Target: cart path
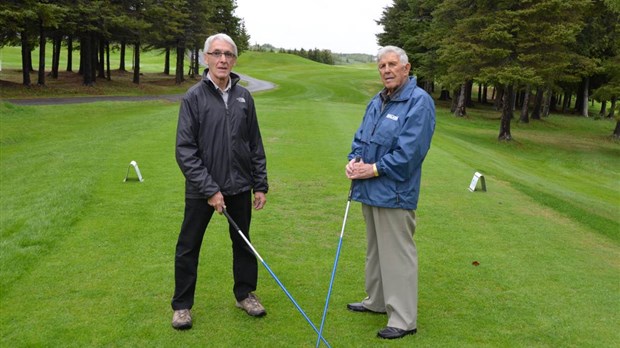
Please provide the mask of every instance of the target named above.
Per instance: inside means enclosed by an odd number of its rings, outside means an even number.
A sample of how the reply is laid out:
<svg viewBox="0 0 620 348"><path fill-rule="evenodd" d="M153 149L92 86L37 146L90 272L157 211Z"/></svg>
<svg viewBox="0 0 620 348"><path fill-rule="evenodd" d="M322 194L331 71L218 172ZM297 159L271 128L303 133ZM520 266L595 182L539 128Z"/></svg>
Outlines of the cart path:
<svg viewBox="0 0 620 348"><path fill-rule="evenodd" d="M93 96L71 97L43 98L17 99L2 99L5 101L18 105L46 105L65 104L86 103L104 101L140 101L157 100L178 101L182 98L184 94L176 94L174 95L162 95L140 96ZM246 75L238 74L241 78L241 80L247 82L246 88L251 92L256 92L268 90L275 88L275 84L270 82L256 79Z"/></svg>

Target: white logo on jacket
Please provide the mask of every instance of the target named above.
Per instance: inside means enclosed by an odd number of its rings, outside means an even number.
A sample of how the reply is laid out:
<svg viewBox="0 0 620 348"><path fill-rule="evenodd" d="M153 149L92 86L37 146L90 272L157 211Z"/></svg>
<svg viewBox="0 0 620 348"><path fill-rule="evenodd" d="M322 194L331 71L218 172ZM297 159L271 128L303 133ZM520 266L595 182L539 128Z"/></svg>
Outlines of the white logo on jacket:
<svg viewBox="0 0 620 348"><path fill-rule="evenodd" d="M243 97L239 97L235 99L237 100L237 101L241 103L245 103L245 99Z"/></svg>
<svg viewBox="0 0 620 348"><path fill-rule="evenodd" d="M394 121L398 121L399 117L397 115L389 114L386 117L386 118Z"/></svg>

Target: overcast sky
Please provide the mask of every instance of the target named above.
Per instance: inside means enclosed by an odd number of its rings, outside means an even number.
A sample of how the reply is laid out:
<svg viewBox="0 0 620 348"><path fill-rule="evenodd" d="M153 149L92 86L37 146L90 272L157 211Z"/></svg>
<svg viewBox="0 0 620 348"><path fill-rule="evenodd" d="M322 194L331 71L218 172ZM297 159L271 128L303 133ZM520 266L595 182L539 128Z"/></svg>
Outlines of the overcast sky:
<svg viewBox="0 0 620 348"><path fill-rule="evenodd" d="M375 20L379 20L385 7L392 4L392 0L237 0L236 15L245 21L246 29L250 37L250 44L270 44L278 48L293 49L328 49L335 53L360 53L375 54L379 47L376 43L376 34L382 31L381 26L376 25Z"/></svg>

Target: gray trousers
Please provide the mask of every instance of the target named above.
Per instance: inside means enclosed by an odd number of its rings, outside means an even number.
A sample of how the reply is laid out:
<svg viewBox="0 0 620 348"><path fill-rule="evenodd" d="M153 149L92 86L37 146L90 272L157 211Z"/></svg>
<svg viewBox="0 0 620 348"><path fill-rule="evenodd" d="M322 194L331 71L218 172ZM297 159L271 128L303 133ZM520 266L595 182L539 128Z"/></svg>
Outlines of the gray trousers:
<svg viewBox="0 0 620 348"><path fill-rule="evenodd" d="M399 209L382 208L362 204L362 211L366 222L367 242L367 249L365 269L365 286L368 297L362 301L363 305L370 310L378 312L386 312L388 317L388 326L408 330L417 329L418 275L418 260L416 247L413 238L416 226L415 211Z"/></svg>

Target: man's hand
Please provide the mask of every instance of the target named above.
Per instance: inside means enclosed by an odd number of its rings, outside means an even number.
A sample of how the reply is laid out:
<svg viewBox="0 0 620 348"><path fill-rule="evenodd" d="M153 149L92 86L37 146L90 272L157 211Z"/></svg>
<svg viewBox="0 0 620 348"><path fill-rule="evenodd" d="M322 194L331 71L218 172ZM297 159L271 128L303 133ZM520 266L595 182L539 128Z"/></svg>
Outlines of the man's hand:
<svg viewBox="0 0 620 348"><path fill-rule="evenodd" d="M363 160L356 162L354 158L345 166L345 171L347 178L352 179L350 180L357 179L366 179L371 178L375 176L373 166L373 164L368 164L363 162Z"/></svg>
<svg viewBox="0 0 620 348"><path fill-rule="evenodd" d="M254 195L254 203L253 201L254 208L255 210L259 210L263 208L266 203L266 197L265 193L261 192L255 192Z"/></svg>
<svg viewBox="0 0 620 348"><path fill-rule="evenodd" d="M222 214L222 210L226 208L225 205L224 198L221 192L218 192L212 196L208 199L208 204L214 208L219 214Z"/></svg>

